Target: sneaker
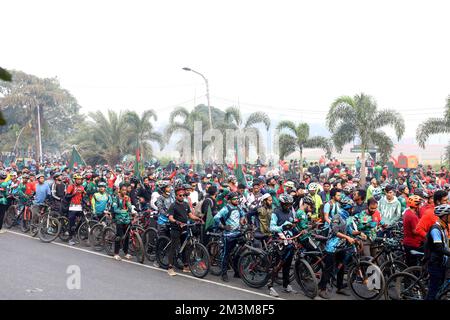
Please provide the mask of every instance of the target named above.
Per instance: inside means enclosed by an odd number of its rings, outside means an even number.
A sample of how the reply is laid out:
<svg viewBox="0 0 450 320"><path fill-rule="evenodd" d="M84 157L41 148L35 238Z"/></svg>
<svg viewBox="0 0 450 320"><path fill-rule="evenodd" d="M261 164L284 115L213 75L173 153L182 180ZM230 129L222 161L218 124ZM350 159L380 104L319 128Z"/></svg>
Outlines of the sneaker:
<svg viewBox="0 0 450 320"><path fill-rule="evenodd" d="M70 239L68 243L70 246L73 246L77 244L77 242L75 240L71 239Z"/></svg>
<svg viewBox="0 0 450 320"><path fill-rule="evenodd" d="M7 232L6 230L2 229L0 229L0 234L3 234Z"/></svg>
<svg viewBox="0 0 450 320"><path fill-rule="evenodd" d="M129 254L126 254L125 257L128 261L129 260L133 257Z"/></svg>
<svg viewBox="0 0 450 320"><path fill-rule="evenodd" d="M318 296L324 299L328 299L326 300L330 299L330 296L328 292L326 291L328 290L320 290L318 295L320 295Z"/></svg>
<svg viewBox="0 0 450 320"><path fill-rule="evenodd" d="M229 279L227 274L223 274L222 276L222 280L225 282L229 282Z"/></svg>
<svg viewBox="0 0 450 320"><path fill-rule="evenodd" d="M276 290L272 287L270 288L269 289L269 295L276 297L279 297L279 295Z"/></svg>
<svg viewBox="0 0 450 320"><path fill-rule="evenodd" d="M182 272L186 273L190 273L191 272L189 268L190 267L185 266L184 268L183 266Z"/></svg>
<svg viewBox="0 0 450 320"><path fill-rule="evenodd" d="M283 289L285 291L283 292L295 294L297 293L297 291L293 289L289 284L287 287Z"/></svg>
<svg viewBox="0 0 450 320"><path fill-rule="evenodd" d="M342 288L343 289L339 289L335 292L338 294L346 296L350 296L350 294L346 289Z"/></svg>
<svg viewBox="0 0 450 320"><path fill-rule="evenodd" d="M118 261L121 261L123 259L118 255L114 255L114 259Z"/></svg>
<svg viewBox="0 0 450 320"><path fill-rule="evenodd" d="M156 261L154 261L153 266L157 268L161 267L160 266L158 262Z"/></svg>
<svg viewBox="0 0 450 320"><path fill-rule="evenodd" d="M176 276L177 275L173 268L169 268L168 270L168 274L171 276Z"/></svg>

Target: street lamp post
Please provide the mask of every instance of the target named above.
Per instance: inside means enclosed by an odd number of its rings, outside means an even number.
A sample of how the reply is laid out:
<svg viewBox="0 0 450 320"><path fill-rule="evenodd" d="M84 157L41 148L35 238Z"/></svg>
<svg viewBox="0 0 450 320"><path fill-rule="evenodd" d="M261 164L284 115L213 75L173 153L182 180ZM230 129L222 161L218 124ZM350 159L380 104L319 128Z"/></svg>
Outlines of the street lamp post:
<svg viewBox="0 0 450 320"><path fill-rule="evenodd" d="M212 122L212 118L210 102L209 90L209 86L207 78L202 74L201 73L189 68L186 67L182 68L182 69L186 71L190 71L195 73L199 75L204 79L206 87L207 107L208 105L209 119L210 127L211 131L213 129Z"/></svg>

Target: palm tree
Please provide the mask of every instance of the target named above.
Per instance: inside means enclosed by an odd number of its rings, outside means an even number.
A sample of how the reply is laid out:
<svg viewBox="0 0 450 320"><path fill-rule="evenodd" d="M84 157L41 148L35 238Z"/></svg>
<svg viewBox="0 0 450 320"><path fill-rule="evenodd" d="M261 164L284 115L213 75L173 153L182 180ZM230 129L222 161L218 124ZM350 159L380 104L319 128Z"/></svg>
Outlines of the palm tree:
<svg viewBox="0 0 450 320"><path fill-rule="evenodd" d="M257 139L255 142L258 155L260 152L259 144L259 139L261 139L259 130L254 125L260 124L264 124L266 130L269 130L271 123L269 116L263 112L255 112L250 114L244 122L240 109L235 107L230 107L225 110L224 124L224 128L237 130L244 133L250 130L255 130ZM246 139L245 144L245 161L248 162L250 143L249 139Z"/></svg>
<svg viewBox="0 0 450 320"><path fill-rule="evenodd" d="M287 133L280 134L279 138L280 152L281 159L297 150L300 152L300 179L303 180L303 150L309 148L321 148L325 150L328 157L330 157L332 147L329 139L319 136L310 137L310 128L308 124L301 122L296 125L294 122L287 120L279 122L277 127L278 133L285 129Z"/></svg>
<svg viewBox="0 0 450 320"><path fill-rule="evenodd" d="M378 110L376 102L371 96L362 93L353 97L347 96L341 96L334 101L331 106L327 116L327 126L332 134L332 139L338 152L342 151L344 145L353 141L358 137L361 142L361 177L360 184L365 185L365 158L366 152L371 146L377 146L382 158L386 162L393 150L393 144L392 140L381 128L389 126L394 128L398 140L401 138L405 130L405 125L402 116L397 112L393 110Z"/></svg>
<svg viewBox="0 0 450 320"><path fill-rule="evenodd" d="M152 117L157 122L157 117L156 113L152 110L148 110L144 111L140 118L135 111L127 111L124 116L125 121L128 125L128 133L130 141L129 141L131 146L134 146L135 150L139 149L141 154L145 156L149 157L153 154L153 150L152 145L148 142L153 141L158 143L161 149L164 145L164 140L162 134L153 130L153 126L150 121Z"/></svg>
<svg viewBox="0 0 450 320"><path fill-rule="evenodd" d="M78 145L81 153L83 153L88 162L91 157L98 162L102 161L106 162L110 165L114 165L120 162L121 158L130 151L130 136L128 132L129 128L124 113L117 113L108 109L107 116L99 111L89 113L89 117L93 120L82 124L78 133L71 142Z"/></svg>
<svg viewBox="0 0 450 320"><path fill-rule="evenodd" d="M438 134L446 133L450 133L450 96L448 96L444 114L444 118L430 118L418 126L416 133L416 139L420 147L425 148L425 143L431 135ZM446 149L447 156L447 160L450 164L450 159L449 155L450 149L450 140L449 144Z"/></svg>
<svg viewBox="0 0 450 320"><path fill-rule="evenodd" d="M208 108L203 105L198 105L191 111L190 111L184 107L176 107L170 114L169 119L169 123L165 130L165 141L167 144L173 134L181 131L184 132L183 136L177 143L177 148L183 157L183 146L186 141L191 141L191 152L194 152L194 141L193 137L194 133L194 123L198 121L202 122L202 132L206 132L209 128L209 121ZM223 127L222 126L224 115L223 111L213 107L211 108L213 124L213 128ZM203 142L203 150L207 146L207 142Z"/></svg>

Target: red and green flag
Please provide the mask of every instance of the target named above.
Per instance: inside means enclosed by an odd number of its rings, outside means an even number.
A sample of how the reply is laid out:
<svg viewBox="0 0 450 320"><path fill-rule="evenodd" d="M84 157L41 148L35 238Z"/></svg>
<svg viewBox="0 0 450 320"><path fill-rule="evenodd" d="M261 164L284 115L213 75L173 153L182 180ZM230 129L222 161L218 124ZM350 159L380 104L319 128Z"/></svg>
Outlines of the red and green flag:
<svg viewBox="0 0 450 320"><path fill-rule="evenodd" d="M141 160L140 150L138 147L136 150L136 158L135 163L133 168L134 172L134 175L137 179L141 179L143 174L144 168L143 164Z"/></svg>
<svg viewBox="0 0 450 320"><path fill-rule="evenodd" d="M235 159L234 170L234 174L236 177L239 184L242 184L246 185L246 181L245 176L243 172L242 163L242 157L239 151L238 143L237 142L237 138L235 141Z"/></svg>
<svg viewBox="0 0 450 320"><path fill-rule="evenodd" d="M84 166L86 166L86 164L84 160L82 158L80 154L75 147L76 146L73 146L71 158L69 165L69 167L71 170L75 167Z"/></svg>

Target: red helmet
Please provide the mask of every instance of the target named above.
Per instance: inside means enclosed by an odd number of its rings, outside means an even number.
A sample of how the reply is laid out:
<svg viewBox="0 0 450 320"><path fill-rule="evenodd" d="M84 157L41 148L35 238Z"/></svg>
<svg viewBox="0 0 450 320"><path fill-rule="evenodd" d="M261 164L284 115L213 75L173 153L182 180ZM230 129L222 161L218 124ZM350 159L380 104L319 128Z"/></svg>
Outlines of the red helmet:
<svg viewBox="0 0 450 320"><path fill-rule="evenodd" d="M407 206L411 208L418 208L422 201L422 198L416 195L412 195L408 197L407 202Z"/></svg>

